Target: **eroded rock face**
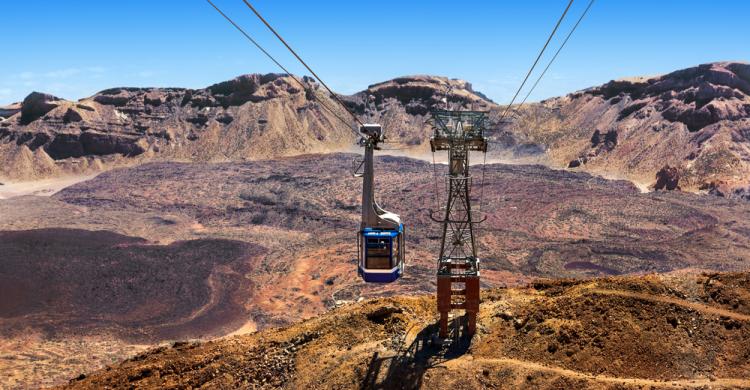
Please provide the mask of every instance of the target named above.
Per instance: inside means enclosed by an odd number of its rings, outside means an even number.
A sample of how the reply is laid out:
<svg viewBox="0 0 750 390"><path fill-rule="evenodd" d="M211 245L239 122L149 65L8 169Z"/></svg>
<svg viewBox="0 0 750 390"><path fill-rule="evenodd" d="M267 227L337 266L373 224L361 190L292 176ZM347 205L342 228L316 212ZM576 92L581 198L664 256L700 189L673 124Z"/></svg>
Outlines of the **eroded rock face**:
<svg viewBox="0 0 750 390"><path fill-rule="evenodd" d="M432 126L427 120L431 111L437 109L470 110L489 110L498 109L497 105L481 93L474 91L471 84L462 80L431 76L418 75L398 78L369 86L366 90L350 96L340 96L351 111L371 122L383 123L390 142L411 146L427 145L432 132ZM523 143L518 141L512 134L499 132L497 136L507 136L501 142L514 150ZM531 148L518 147L519 152L533 153L536 145L531 145Z"/></svg>
<svg viewBox="0 0 750 390"><path fill-rule="evenodd" d="M52 110L57 107L58 103L61 99L49 94L46 94L37 92L33 92L25 98L21 107L21 124L28 124L43 116Z"/></svg>
<svg viewBox="0 0 750 390"><path fill-rule="evenodd" d="M750 185L750 76L750 63L717 62L693 67L654 77L640 77L617 80L562 97L546 100L538 104L529 104L519 111L519 118L505 128L509 131L544 146L556 165L565 166L580 164L584 170L607 175L615 175L641 181L650 179L667 164L681 172L679 187L687 191L695 191L705 184L715 180L728 182L726 191Z"/></svg>
<svg viewBox="0 0 750 390"><path fill-rule="evenodd" d="M671 191L674 190L679 189L679 184L680 176L679 172L677 168L667 165L656 173L656 182L654 186L654 190L667 190Z"/></svg>
<svg viewBox="0 0 750 390"><path fill-rule="evenodd" d="M697 131L705 127L723 120L734 120L750 116L750 103L747 98L750 93L750 64L736 63L712 63L677 71L663 76L647 79L625 80L612 81L600 87L593 89L590 93L595 96L600 96L614 104L620 103L624 99L633 102L625 107L618 115L618 120L622 120L640 112L645 115L644 109L653 108L667 121L684 123L690 131Z"/></svg>
<svg viewBox="0 0 750 390"><path fill-rule="evenodd" d="M350 107L356 111L367 114L379 113L390 107L397 105L403 108L406 114L418 116L424 116L434 109L450 106L454 108L470 108L473 104L478 109L487 109L494 104L491 100L481 93L474 91L471 84L462 80L430 76L419 75L398 78L380 83L371 85L364 91L347 98Z"/></svg>
<svg viewBox="0 0 750 390"><path fill-rule="evenodd" d="M34 150L40 149L56 160L115 155L126 157L160 155L192 160L273 158L277 156L348 147L355 142L350 125L341 123L341 118L349 119L329 93L309 77L298 78L282 74L249 74L201 89L163 88L111 88L75 103L42 94L31 94L23 104L24 114L21 121L4 121L0 127L0 143L12 143ZM359 114L368 113L370 120L390 123L389 141L417 146L424 145L429 139L430 125L424 121L430 110L449 104L452 108L479 109L493 106L492 102L465 81L429 76L413 76L400 78L370 86L367 90L352 96L338 96ZM512 146L527 154L541 153L537 145L519 143L508 133L507 138ZM332 107L337 113L331 113L324 107Z"/></svg>
<svg viewBox="0 0 750 390"><path fill-rule="evenodd" d="M65 123L76 122L79 122L83 120L83 118L79 112L72 108L69 108L65 113L63 117L64 124Z"/></svg>
<svg viewBox="0 0 750 390"><path fill-rule="evenodd" d="M139 137L119 134L105 134L92 131L87 131L80 133L69 133L57 134L45 147L46 153L55 160L88 156L102 156L114 154L120 154L127 157L131 157L139 155L145 152L145 149L139 141Z"/></svg>
<svg viewBox="0 0 750 390"><path fill-rule="evenodd" d="M16 103L9 105L0 107L0 117L2 117L6 119L20 112L21 110L21 103Z"/></svg>
<svg viewBox="0 0 750 390"><path fill-rule="evenodd" d="M300 79L304 88L288 75L272 74L262 75L255 74L243 76L202 89L160 88L111 88L75 103L42 93L32 93L17 108L22 114L19 120L4 121L0 127L0 144L10 143L34 150L41 149L55 160L114 155L129 157L139 156L150 149L156 153L167 151L181 158L209 159L216 155L227 157L228 152L244 158L254 148L266 155L283 155L290 151L268 146L290 143L280 138L257 142L256 137L285 137L305 140L305 132L309 131L318 143L350 137L350 129L330 128L335 121L327 112L321 112L318 99L331 99L316 93L318 85L309 78ZM263 127L283 125L285 132L269 131L270 135L258 134L263 118ZM217 134L231 147L215 144L216 135L206 138L205 132ZM300 121L289 120L288 106ZM13 114L14 107L9 107L2 113ZM211 145L204 145L195 141L204 139ZM244 146L243 150L233 145L234 141ZM275 105L276 112L266 112ZM0 169L0 176L11 174L5 172Z"/></svg>

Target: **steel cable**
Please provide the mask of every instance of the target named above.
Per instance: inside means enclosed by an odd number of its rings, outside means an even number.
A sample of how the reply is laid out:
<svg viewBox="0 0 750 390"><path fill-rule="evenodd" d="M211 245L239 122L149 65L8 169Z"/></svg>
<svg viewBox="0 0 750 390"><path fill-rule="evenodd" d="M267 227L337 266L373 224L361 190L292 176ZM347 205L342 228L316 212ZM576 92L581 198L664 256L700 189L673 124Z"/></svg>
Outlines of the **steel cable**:
<svg viewBox="0 0 750 390"><path fill-rule="evenodd" d="M527 73L523 81L519 87L511 101L508 105L503 113L500 118L500 123L505 117L505 116L510 109L512 105L515 101L534 69L538 63L549 44L559 27L564 18L572 5L574 0L570 0L565 10L557 22L554 28L550 34L548 38L536 59Z"/></svg>
<svg viewBox="0 0 750 390"><path fill-rule="evenodd" d="M231 24L274 63L300 85L304 92L309 90L309 89L279 62L254 39L242 28L236 23L217 6L210 0L206 0L213 8ZM359 137L360 133L352 128L350 123L345 120L326 104L315 95L316 101L331 114L344 124Z"/></svg>
<svg viewBox="0 0 750 390"><path fill-rule="evenodd" d="M586 15L593 4L594 4L595 0L591 0L587 7L579 18L558 49L543 71L537 79L518 107L514 111L518 111L523 105L527 100L533 91L546 73L549 69L552 64L558 56L570 38L577 28L580 23Z"/></svg>
<svg viewBox="0 0 750 390"><path fill-rule="evenodd" d="M296 52L291 47L261 14L246 0L242 0L246 5L265 25L286 47L305 67L326 89L330 94L352 117L361 127L363 124L359 118L354 114L328 86Z"/></svg>

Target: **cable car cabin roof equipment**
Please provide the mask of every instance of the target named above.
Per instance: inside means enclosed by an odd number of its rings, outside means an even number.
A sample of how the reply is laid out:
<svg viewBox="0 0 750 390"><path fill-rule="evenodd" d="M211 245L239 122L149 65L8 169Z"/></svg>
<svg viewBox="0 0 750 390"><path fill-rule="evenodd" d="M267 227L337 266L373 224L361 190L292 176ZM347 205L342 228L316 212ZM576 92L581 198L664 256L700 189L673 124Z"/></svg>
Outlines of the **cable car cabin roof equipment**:
<svg viewBox="0 0 750 390"><path fill-rule="evenodd" d="M363 178L362 207L361 227L358 236L358 273L365 282L380 283L389 283L395 281L403 274L405 254L404 235L404 227L398 215L382 209L377 203L374 196L374 150L379 149L378 144L384 141L382 127L378 124L365 124L360 127L360 131L363 135L359 144L365 148L364 159L355 171L354 176Z"/></svg>

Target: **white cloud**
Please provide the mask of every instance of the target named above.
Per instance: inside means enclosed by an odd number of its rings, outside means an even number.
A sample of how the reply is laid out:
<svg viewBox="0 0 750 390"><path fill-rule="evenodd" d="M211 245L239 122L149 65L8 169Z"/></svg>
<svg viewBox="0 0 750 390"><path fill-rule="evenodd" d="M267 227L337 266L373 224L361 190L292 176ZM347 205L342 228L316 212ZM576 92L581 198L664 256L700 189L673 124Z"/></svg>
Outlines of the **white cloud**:
<svg viewBox="0 0 750 390"><path fill-rule="evenodd" d="M52 71L44 73L44 77L48 78L57 79L65 79L80 74L81 70L77 68L67 68L69 69L64 69Z"/></svg>
<svg viewBox="0 0 750 390"><path fill-rule="evenodd" d="M106 68L99 66L90 66L92 67L80 68L68 68L48 71L39 73L37 72L26 71L17 75L18 79L22 80L25 86L30 86L36 84L35 80L43 78L54 80L63 80L85 75L90 77L99 78L107 71Z"/></svg>

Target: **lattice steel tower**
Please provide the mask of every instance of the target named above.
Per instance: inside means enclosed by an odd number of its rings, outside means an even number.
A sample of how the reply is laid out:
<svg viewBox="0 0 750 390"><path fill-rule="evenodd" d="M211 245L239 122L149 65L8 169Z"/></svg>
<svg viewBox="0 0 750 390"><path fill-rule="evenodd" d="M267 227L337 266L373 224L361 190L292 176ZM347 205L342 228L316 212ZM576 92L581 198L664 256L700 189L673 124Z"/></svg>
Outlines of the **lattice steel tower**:
<svg viewBox="0 0 750 390"><path fill-rule="evenodd" d="M473 335L476 329L476 318L479 308L480 275L473 226L480 222L472 212L471 201L472 178L469 172L469 155L471 151L487 152L487 142L484 136L488 112L470 111L433 111L432 116L434 132L431 141L432 151L449 151L448 173L446 176L447 202L442 211L442 219L436 219L433 214L432 219L442 224L442 237L437 272L437 306L440 313L440 337L445 338L448 334L448 317L451 310L464 309L468 334Z"/></svg>

